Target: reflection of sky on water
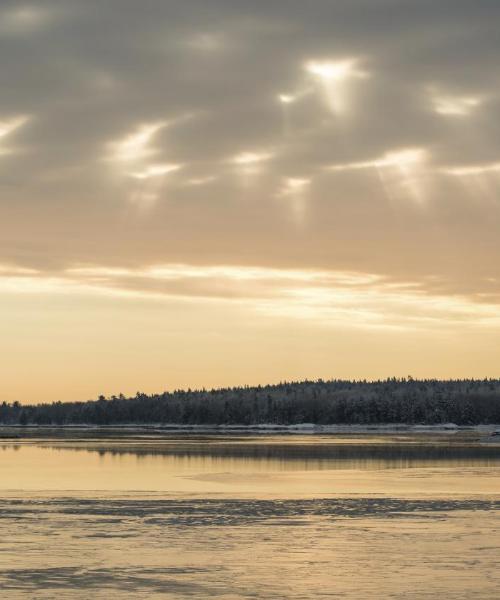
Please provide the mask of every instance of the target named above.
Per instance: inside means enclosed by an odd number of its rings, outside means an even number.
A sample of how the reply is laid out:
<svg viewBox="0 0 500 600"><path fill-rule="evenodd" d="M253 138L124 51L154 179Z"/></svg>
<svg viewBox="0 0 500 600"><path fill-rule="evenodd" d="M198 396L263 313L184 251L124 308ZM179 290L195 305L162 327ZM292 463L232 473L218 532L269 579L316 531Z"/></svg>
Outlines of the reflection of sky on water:
<svg viewBox="0 0 500 600"><path fill-rule="evenodd" d="M61 445L47 445L48 448L63 451L97 452L100 456L108 458L135 458L139 460L159 460L172 467L193 463L200 467L221 466L231 466L238 469L248 467L252 470L378 469L383 468L407 468L425 466L438 462L442 466L500 466L500 446L444 444L398 444L393 442L379 443L357 443L353 440L343 440L339 443L321 443L292 439L287 442L255 440L242 441L230 439L221 443L217 440L208 438L204 440L181 440L132 444L117 442L109 445L93 442L74 445L69 441Z"/></svg>
<svg viewBox="0 0 500 600"><path fill-rule="evenodd" d="M309 495L316 497L325 494L367 493L404 495L425 492L427 486L440 494L494 493L500 490L500 447L438 437L430 439L407 436L384 438L380 436L351 437L323 436L313 439L309 436L258 436L171 435L163 438L63 439L24 440L3 444L0 456L0 489L57 490L101 490L160 491L187 494L247 494Z"/></svg>
<svg viewBox="0 0 500 600"><path fill-rule="evenodd" d="M134 600L161 598L280 598L310 600L336 595L347 600L399 598L462 598L482 600L494 597L500 583L497 534L500 529L500 446L483 445L461 436L313 436L191 435L98 437L66 436L6 441L0 446L0 586L3 598L31 597L87 600L89 595Z"/></svg>

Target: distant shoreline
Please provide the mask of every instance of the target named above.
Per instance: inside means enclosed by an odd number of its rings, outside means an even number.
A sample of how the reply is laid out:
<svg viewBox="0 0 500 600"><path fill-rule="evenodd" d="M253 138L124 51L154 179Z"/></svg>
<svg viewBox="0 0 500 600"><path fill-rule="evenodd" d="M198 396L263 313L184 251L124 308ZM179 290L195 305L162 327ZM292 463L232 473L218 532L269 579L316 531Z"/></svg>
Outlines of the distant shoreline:
<svg viewBox="0 0 500 600"><path fill-rule="evenodd" d="M497 437L500 444L500 424L457 425L452 423L423 425L407 424L355 424L323 425L308 423L302 423L286 425L272 424L255 424L251 425L237 424L226 425L206 424L167 424L153 423L147 424L139 423L111 424L106 425L86 424L38 425L0 424L0 437L6 430L25 431L47 431L56 430L73 431L126 432L130 433L141 432L157 433L168 432L180 433L201 432L219 433L252 432L261 434L286 433L313 434L363 434L376 433L380 434L407 433L417 434L422 433L451 434L470 431Z"/></svg>
<svg viewBox="0 0 500 600"><path fill-rule="evenodd" d="M188 430L313 432L331 433L347 431L450 431L457 429L486 425L498 428L500 423L500 379L437 381L394 378L376 382L343 380L288 382L272 385L206 390L182 390L149 395L139 392L135 396L126 398L123 394L81 402L55 402L50 404L28 405L17 402L0 404L0 424L18 426L142 427L184 431Z"/></svg>

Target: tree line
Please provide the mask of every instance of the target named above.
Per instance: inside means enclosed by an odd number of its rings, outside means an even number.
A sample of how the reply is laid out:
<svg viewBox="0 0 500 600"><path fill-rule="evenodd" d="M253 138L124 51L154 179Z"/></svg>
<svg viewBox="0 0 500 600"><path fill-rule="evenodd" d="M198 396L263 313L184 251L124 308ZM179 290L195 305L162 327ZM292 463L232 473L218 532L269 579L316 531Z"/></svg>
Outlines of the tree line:
<svg viewBox="0 0 500 600"><path fill-rule="evenodd" d="M384 423L433 424L451 423L466 425L500 423L500 379L419 380L409 377L374 381L323 380L279 383L274 385L236 387L206 390L179 390L150 395L139 392L131 398L121 395L80 402L57 402L35 405L25 405L18 402L0 404L0 423L6 425L84 425L167 424L198 425L248 425L269 424L284 425L310 423L322 425L333 424L380 424Z"/></svg>

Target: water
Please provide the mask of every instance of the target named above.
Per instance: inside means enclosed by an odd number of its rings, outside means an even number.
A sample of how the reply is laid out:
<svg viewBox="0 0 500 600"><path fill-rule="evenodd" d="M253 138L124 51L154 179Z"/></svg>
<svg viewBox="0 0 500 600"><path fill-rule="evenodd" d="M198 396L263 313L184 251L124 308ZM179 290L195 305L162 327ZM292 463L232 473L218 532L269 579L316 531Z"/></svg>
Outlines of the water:
<svg viewBox="0 0 500 600"><path fill-rule="evenodd" d="M500 595L500 445L483 443L472 434L424 436L198 435L100 435L72 434L0 441L0 598L72 599L89 598L395 598L426 599L430 598L497 599Z"/></svg>

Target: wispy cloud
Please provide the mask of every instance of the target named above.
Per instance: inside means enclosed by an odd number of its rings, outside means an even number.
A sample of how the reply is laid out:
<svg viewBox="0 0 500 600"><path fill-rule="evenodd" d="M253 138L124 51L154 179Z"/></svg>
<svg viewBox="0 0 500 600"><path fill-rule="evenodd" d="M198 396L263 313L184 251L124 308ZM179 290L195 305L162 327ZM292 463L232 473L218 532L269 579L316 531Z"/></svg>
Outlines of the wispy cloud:
<svg viewBox="0 0 500 600"><path fill-rule="evenodd" d="M165 177L180 170L184 165L176 163L164 163L154 162L154 158L163 152L155 144L156 137L170 124L167 120L158 122L139 125L133 131L122 138L108 143L108 151L105 159L115 166L120 174L137 182L136 187L129 190L129 198L141 208L147 208L153 206L160 194L163 181Z"/></svg>
<svg viewBox="0 0 500 600"><path fill-rule="evenodd" d="M457 166L444 167L440 169L440 172L445 174L459 177L462 176L469 176L489 174L496 174L500 173L500 162L495 162L491 163L487 163Z"/></svg>
<svg viewBox="0 0 500 600"><path fill-rule="evenodd" d="M22 115L6 120L0 121L0 154L12 154L15 150L11 147L6 144L8 140L16 131L22 127L28 122L30 118L24 115Z"/></svg>
<svg viewBox="0 0 500 600"><path fill-rule="evenodd" d="M455 117L466 117L473 113L482 104L482 100L478 97L468 96L462 97L440 96L434 96L432 99L433 110L439 115Z"/></svg>
<svg viewBox="0 0 500 600"><path fill-rule="evenodd" d="M421 330L436 328L444 329L459 326L480 327L500 327L500 302L475 301L469 297L457 295L445 295L427 290L418 282L393 282L382 276L370 273L340 272L223 265L200 266L181 264L168 264L136 269L120 267L75 267L58 272L46 273L14 268L0 270L0 288L5 293L93 294L121 297L138 297L158 301L176 298L191 302L223 302L238 303L250 311L281 319L298 319L318 325L348 328L367 328Z"/></svg>

